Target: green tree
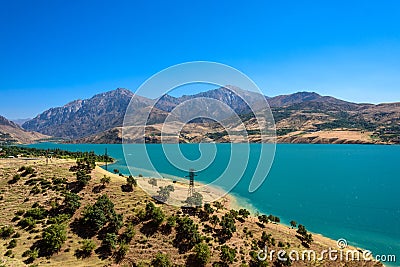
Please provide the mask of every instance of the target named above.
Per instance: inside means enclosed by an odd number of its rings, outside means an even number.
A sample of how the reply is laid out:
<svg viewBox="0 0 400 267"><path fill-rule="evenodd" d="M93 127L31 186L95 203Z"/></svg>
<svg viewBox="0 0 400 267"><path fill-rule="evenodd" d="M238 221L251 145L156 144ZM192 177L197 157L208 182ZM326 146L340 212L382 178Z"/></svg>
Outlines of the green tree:
<svg viewBox="0 0 400 267"><path fill-rule="evenodd" d="M6 239L12 236L15 232L14 228L11 226L3 226L0 230L0 236L1 238Z"/></svg>
<svg viewBox="0 0 400 267"><path fill-rule="evenodd" d="M117 235L114 233L106 233L103 240L102 241L102 247L110 251L115 249L117 244L117 239L118 241Z"/></svg>
<svg viewBox="0 0 400 267"><path fill-rule="evenodd" d="M221 248L220 257L221 261L226 265L232 264L234 261L236 257L236 250L227 246L228 245L223 245Z"/></svg>
<svg viewBox="0 0 400 267"><path fill-rule="evenodd" d="M118 248L118 249L115 253L114 255L117 263L119 263L126 255L129 250L129 246L127 244L123 243L121 243Z"/></svg>
<svg viewBox="0 0 400 267"><path fill-rule="evenodd" d="M220 220L218 216L217 215L213 215L214 216L211 216L209 221L211 221L209 222L213 225L214 229L215 227L219 222L220 224Z"/></svg>
<svg viewBox="0 0 400 267"><path fill-rule="evenodd" d="M292 228L295 228L297 226L297 222L293 220L289 222L291 223L290 224Z"/></svg>
<svg viewBox="0 0 400 267"><path fill-rule="evenodd" d="M221 204L222 203L217 201L213 203L214 206L217 210L218 213L218 210L222 209L225 207Z"/></svg>
<svg viewBox="0 0 400 267"><path fill-rule="evenodd" d="M137 186L137 182L132 175L129 175L129 177L127 177L127 185L132 188Z"/></svg>
<svg viewBox="0 0 400 267"><path fill-rule="evenodd" d="M107 183L108 184L109 184L111 180L111 177L104 175L100 180L101 184L102 182L103 187L105 187Z"/></svg>
<svg viewBox="0 0 400 267"><path fill-rule="evenodd" d="M250 216L250 212L246 209L239 209L239 212L238 212L240 216L244 219L246 219Z"/></svg>
<svg viewBox="0 0 400 267"><path fill-rule="evenodd" d="M41 246L40 251L42 251L43 250L46 254L51 255L56 252L58 252L61 248L61 247L66 240L67 239L66 226L63 224L54 224L44 229L44 230L42 234Z"/></svg>
<svg viewBox="0 0 400 267"><path fill-rule="evenodd" d="M203 197L200 193L196 192L191 195L193 196L188 197L185 202L190 206L195 207L202 207Z"/></svg>
<svg viewBox="0 0 400 267"><path fill-rule="evenodd" d="M89 182L91 180L91 176L84 170L80 169L76 172L76 177L78 182L83 186L86 186Z"/></svg>
<svg viewBox="0 0 400 267"><path fill-rule="evenodd" d="M173 265L168 255L164 254L160 252L158 252L155 257L151 262L151 266L156 267L172 267Z"/></svg>
<svg viewBox="0 0 400 267"><path fill-rule="evenodd" d="M81 201L81 197L76 194L71 192L67 192L64 196L64 201L63 203L64 211L69 214L74 214L77 209L81 206L80 199Z"/></svg>
<svg viewBox="0 0 400 267"><path fill-rule="evenodd" d="M187 216L183 216L185 217L181 217L177 218L176 236L174 241L175 245L179 248L181 252L185 252L193 248L193 246L194 246L201 241L201 237L198 231L198 225L194 223L194 221Z"/></svg>
<svg viewBox="0 0 400 267"><path fill-rule="evenodd" d="M120 238L123 243L129 244L135 235L135 231L134 227L131 223L127 225L125 231L122 233Z"/></svg>
<svg viewBox="0 0 400 267"><path fill-rule="evenodd" d="M194 249L193 260L200 266L204 266L209 262L211 257L211 253L209 248L207 244L203 243L199 243L195 245Z"/></svg>
<svg viewBox="0 0 400 267"><path fill-rule="evenodd" d="M165 215L164 214L160 208L155 206L156 205L152 202L150 202L146 204L146 218L151 220L154 225L156 226L160 226L164 220L165 219Z"/></svg>
<svg viewBox="0 0 400 267"><path fill-rule="evenodd" d="M263 225L268 223L269 221L268 216L266 215L259 215L258 218L259 222Z"/></svg>
<svg viewBox="0 0 400 267"><path fill-rule="evenodd" d="M96 247L96 244L90 239L86 239L82 241L82 244L80 248L77 252L77 254L79 254L83 256L84 257L90 257L93 251Z"/></svg>
<svg viewBox="0 0 400 267"><path fill-rule="evenodd" d="M231 214L227 213L223 216L222 217L220 223L221 228L222 226L221 233L222 237L225 239L230 239L233 235L234 232L236 232L235 220L232 216Z"/></svg>
<svg viewBox="0 0 400 267"><path fill-rule="evenodd" d="M204 206L204 210L208 216L209 215L210 215L214 213L214 210L209 203L205 203Z"/></svg>
<svg viewBox="0 0 400 267"><path fill-rule="evenodd" d="M157 191L158 195L156 198L160 201L162 202L166 202L170 196L170 193L173 192L174 192L174 187L171 185L170 185L163 187L159 187L159 189L161 190Z"/></svg>
<svg viewBox="0 0 400 267"><path fill-rule="evenodd" d="M114 205L107 195L101 195L97 200L95 204L86 206L82 214L84 218L82 218L84 223L89 226L96 231L104 227L107 222L113 219L116 214L114 209Z"/></svg>

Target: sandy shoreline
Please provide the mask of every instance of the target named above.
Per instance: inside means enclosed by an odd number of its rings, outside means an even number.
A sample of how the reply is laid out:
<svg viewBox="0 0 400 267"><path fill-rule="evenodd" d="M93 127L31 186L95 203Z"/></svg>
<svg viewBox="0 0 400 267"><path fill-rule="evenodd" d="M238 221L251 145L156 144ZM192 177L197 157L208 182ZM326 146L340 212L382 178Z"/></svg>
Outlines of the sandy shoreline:
<svg viewBox="0 0 400 267"><path fill-rule="evenodd" d="M215 201L219 201L224 205L226 209L233 209L238 210L245 207L251 213L250 218L255 222L259 221L255 214L259 211L249 203L244 200L242 201L240 197L235 196L219 188L203 184L199 182L195 182L195 190L203 195L203 203L209 203ZM133 176L137 181L139 187L150 195L154 196L158 195L157 192L161 186L173 185L175 191L170 193L170 197L167 201L166 204L178 206L183 206L188 194L188 180L177 177L176 179L166 178L155 178L157 181L157 186L150 185L148 181L154 177L143 177ZM313 236L314 242L321 244L327 245L333 249L338 249L337 241L318 233L310 232ZM288 233L297 231L289 225L282 223L277 224L275 223L268 223L266 227ZM121 176L105 170L101 168L101 164L97 162L96 171L109 176L113 179L116 179L126 181L126 177ZM365 251L367 249L352 246L348 246L344 251L352 250Z"/></svg>

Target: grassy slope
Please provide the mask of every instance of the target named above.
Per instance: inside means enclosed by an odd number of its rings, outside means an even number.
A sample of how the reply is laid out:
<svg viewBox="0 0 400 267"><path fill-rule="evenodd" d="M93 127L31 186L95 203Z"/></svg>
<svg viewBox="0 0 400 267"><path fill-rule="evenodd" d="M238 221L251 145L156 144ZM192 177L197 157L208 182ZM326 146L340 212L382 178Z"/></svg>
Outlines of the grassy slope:
<svg viewBox="0 0 400 267"><path fill-rule="evenodd" d="M23 178L12 186L7 183L22 165L31 165L36 169L38 177L48 180L54 176L68 179L68 181L75 181L75 175L67 170L74 164L72 160L54 160L47 165L44 159L27 162L19 159L1 159L0 164L0 194L3 198L0 202L0 225L13 225L17 232L21 234L21 238L17 238L17 247L12 250L14 258L2 256L8 250L6 247L10 239L6 240L0 240L0 257L7 262L5 266L25 266L22 255L41 235L42 225L38 224L33 231L28 232L16 226L17 222L11 222L17 210L27 210L37 201L49 208L49 201L60 194L49 189L34 196L29 193L32 187L23 183L29 178ZM144 207L146 202L152 200L139 187L135 188L134 192L128 193L122 192L121 187L125 182L124 178L111 174L111 183L99 193L93 192L95 187L100 184L100 179L104 174L104 170L97 167L92 173L92 179L87 187L78 194L83 198L81 207L70 221L80 216L83 207L87 204L93 204L98 196L106 193L114 203L117 213L122 213L125 219ZM251 217L243 223L236 221L237 231L227 243L230 247L237 248L237 253L235 265L250 261L249 253L251 249L251 243L253 239L259 239L263 230L273 235L277 245L280 240L286 245L290 243L290 249L302 250L303 248L299 239L295 237L295 230L279 224L269 224L264 228L260 228L255 217ZM129 251L126 257L137 263L141 262L147 265L155 255L159 251L169 254L173 262L178 265L184 266L189 253L179 254L178 249L173 246L174 230L169 235L159 232L149 235L142 233L145 228L141 222L136 228L136 234L129 246ZM94 252L90 258L78 259L73 255L80 246L79 242L83 240L70 229L68 229L68 238L60 252L48 259L39 257L34 263L40 266L97 266L114 265L112 258L103 260ZM296 262L291 266L380 266L380 264L370 262L366 264L359 262L352 263ZM319 251L329 246L335 248L336 242L314 234L314 241L310 248ZM219 261L220 245L214 238L209 244L212 254L211 263ZM162 205L163 211L168 215L176 214L180 212L178 208ZM197 217L191 216L193 220L199 224L200 232L203 228L202 224ZM243 232L245 227L252 232L253 237ZM221 217L227 210L220 210L217 214ZM99 247L101 242L94 236L94 240ZM268 249L280 250L276 245ZM201 234L212 237L212 234Z"/></svg>

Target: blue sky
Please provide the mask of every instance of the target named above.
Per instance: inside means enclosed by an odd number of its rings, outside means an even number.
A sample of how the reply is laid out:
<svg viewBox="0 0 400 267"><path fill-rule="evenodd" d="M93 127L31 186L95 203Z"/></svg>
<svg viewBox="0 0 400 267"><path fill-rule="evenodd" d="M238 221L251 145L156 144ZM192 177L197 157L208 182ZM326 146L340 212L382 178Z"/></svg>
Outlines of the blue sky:
<svg viewBox="0 0 400 267"><path fill-rule="evenodd" d="M171 65L194 60L206 60L224 63L243 71L257 83L266 95L286 94L298 91L312 91L356 102L389 102L400 101L400 3L396 1L249 1L119 1L76 1L44 0L28 1L17 0L13 1L2 1L0 5L0 114L12 119L32 117L51 107L63 105L71 100L90 97L94 94L122 87L134 90L151 75Z"/></svg>

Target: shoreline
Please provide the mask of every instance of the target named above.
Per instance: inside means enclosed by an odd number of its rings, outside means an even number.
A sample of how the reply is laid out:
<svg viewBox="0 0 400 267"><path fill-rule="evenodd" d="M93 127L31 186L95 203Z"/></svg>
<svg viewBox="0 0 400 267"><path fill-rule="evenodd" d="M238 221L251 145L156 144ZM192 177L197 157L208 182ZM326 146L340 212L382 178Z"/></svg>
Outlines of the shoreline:
<svg viewBox="0 0 400 267"><path fill-rule="evenodd" d="M338 249L337 245L337 241L331 238L327 237L322 234L308 231L313 234L314 241L313 243L320 247L330 247L333 249ZM289 226L284 223L272 223L270 222L265 225L264 231L278 231L284 234L289 234L292 236L296 235L296 228L293 229ZM106 170L101 167L103 163L98 161L94 170L94 175L98 174L97 177L104 175L110 176L112 180L119 183L126 182L126 175L124 177ZM247 206L243 206L243 203L240 198L230 193L225 193L224 197L229 198L229 202L224 203L228 209L248 208ZM3 159L1 163L9 166L13 166L16 161L21 161L19 162L24 163L26 159L18 158L13 159ZM76 161L73 159L55 159L49 162L52 165L56 165L60 163L71 163ZM366 249L349 245L344 251L351 250L366 251ZM259 220L252 212L248 219L251 223L255 224ZM149 178L139 177L134 176L136 179L139 178L147 184ZM37 163L40 164L45 164L45 158L40 158ZM169 182L172 180L166 179L161 179ZM376 261L375 257L370 259ZM161 180L159 177L155 179ZM196 183L196 185L200 185L200 183ZM182 180L187 181L187 180L182 178ZM388 266L387 264L382 266Z"/></svg>
<svg viewBox="0 0 400 267"><path fill-rule="evenodd" d="M206 185L200 182L195 182L195 186L208 188L212 192L216 194L221 194L223 195L214 201L219 201L224 205L227 210L231 209L238 210L243 208L250 211L249 219L257 223L258 219L255 213L265 214L262 213L249 203L247 203L245 199L216 187ZM178 186L181 189L187 190L189 188L182 183L187 179L177 177L176 183L170 178L141 177L133 176L137 181L140 188L154 199L154 195L150 194L157 191L159 186L174 185L174 187ZM313 235L314 242L323 245L331 247L333 249L338 249L337 240L316 232L307 231ZM278 223L270 222L266 225L266 229L273 228L282 232L289 233L297 230L289 225L283 222ZM103 165L96 164L96 170L103 174L105 174L120 180L126 180L126 176L121 176L118 174L113 173L102 168ZM343 250L345 251L352 250L363 251L368 251L368 249L356 246L349 245ZM180 206L175 201L182 201L184 198L176 198L176 194L174 199L162 204ZM153 178L162 183L155 186L150 185L148 181ZM211 194L207 197L214 197L215 195ZM205 199L203 199L203 203L208 203ZM176 191L171 193L171 197L173 196ZM383 267L388 265L382 263ZM182 195L187 197L187 193ZM373 258L371 259L375 260L377 259ZM183 191L178 191L179 193Z"/></svg>

